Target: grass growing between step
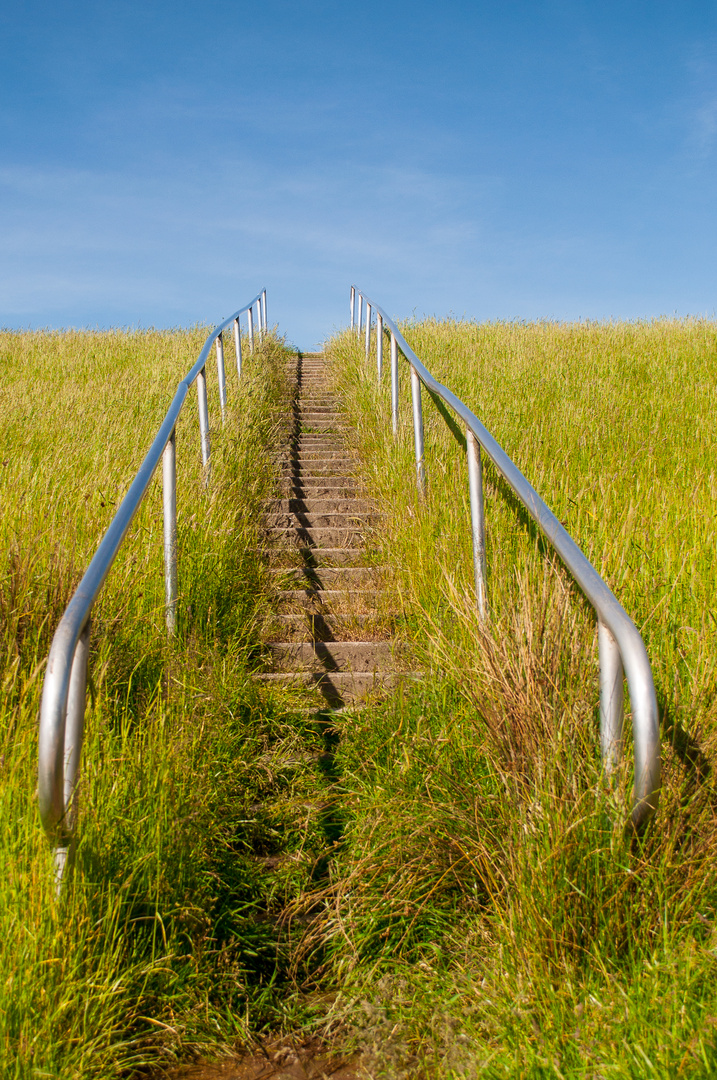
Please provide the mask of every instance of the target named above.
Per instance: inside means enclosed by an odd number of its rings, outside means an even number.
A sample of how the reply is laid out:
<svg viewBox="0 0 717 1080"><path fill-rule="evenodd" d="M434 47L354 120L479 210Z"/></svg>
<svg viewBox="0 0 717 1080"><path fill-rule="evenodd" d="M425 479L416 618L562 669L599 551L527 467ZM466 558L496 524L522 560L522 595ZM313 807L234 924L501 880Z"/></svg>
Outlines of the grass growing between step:
<svg viewBox="0 0 717 1080"><path fill-rule="evenodd" d="M221 429L214 371L208 366L212 447L211 478L203 484L194 390L177 427L180 624L175 641L167 643L163 606L161 476L155 482L134 522L93 613L88 702L75 865L59 901L54 893L51 851L40 825L36 799L37 721L44 663L55 626L158 427L176 388L202 348L205 329L186 332L36 333L0 335L3 364L0 495L2 499L0 769L0 1071L4 1077L105 1078L242 1043L250 1030L283 1023L291 938L281 914L311 873L326 840L318 820L316 770L312 761L325 744L321 732L298 715L289 696L257 691L249 676L256 663L258 629L266 617L266 572L256 550L263 503L274 487L281 414L289 414L284 345L271 337L245 362L242 386L237 385L232 346L227 342L229 414ZM257 857L282 854L283 866L268 876Z"/></svg>
<svg viewBox="0 0 717 1080"><path fill-rule="evenodd" d="M382 705L342 721L337 757L346 811L344 838L321 898L325 908L304 945L342 989L332 1014L372 1056L376 1075L444 1077L708 1077L717 1070L717 801L712 764L717 744L715 705L716 631L713 575L717 329L704 322L595 325L487 325L429 322L406 327L407 338L432 372L475 411L577 540L642 631L653 666L662 722L663 790L658 818L639 842L624 832L632 788L629 702L624 770L612 790L604 783L597 747L598 668L595 616L490 466L485 467L490 623L482 627L474 604L464 448L424 392L429 493L422 504L416 496L407 365L403 361L400 437L391 437L388 379L377 389L375 367L347 333L331 342L330 351L369 487L388 519L374 539L385 561L398 567L393 592L427 679Z"/></svg>

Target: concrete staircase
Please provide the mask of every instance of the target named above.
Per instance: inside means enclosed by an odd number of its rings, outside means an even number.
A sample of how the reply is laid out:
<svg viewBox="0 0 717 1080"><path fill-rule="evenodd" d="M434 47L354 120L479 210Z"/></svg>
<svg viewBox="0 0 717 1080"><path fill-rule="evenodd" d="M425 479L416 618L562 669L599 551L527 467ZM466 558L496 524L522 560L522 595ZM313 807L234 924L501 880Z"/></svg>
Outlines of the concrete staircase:
<svg viewBox="0 0 717 1080"><path fill-rule="evenodd" d="M381 521L360 490L354 474L354 462L345 441L345 428L322 354L298 354L290 369L296 378L292 425L282 464L282 496L267 508L265 550L277 582L275 614L264 635L270 649L271 667L260 679L314 688L332 708L397 682L398 652L392 642L395 618L386 609L381 590L383 571L372 558L371 535Z"/></svg>

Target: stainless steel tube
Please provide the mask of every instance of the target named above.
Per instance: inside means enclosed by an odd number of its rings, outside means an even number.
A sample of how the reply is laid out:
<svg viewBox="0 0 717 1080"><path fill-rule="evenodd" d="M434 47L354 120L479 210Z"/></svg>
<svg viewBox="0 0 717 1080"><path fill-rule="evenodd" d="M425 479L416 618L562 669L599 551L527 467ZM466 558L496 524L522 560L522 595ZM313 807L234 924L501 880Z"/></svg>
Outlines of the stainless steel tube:
<svg viewBox="0 0 717 1080"><path fill-rule="evenodd" d="M376 321L376 341L377 363L377 377L380 384L382 375L383 353L383 319L381 314L377 312Z"/></svg>
<svg viewBox="0 0 717 1080"><path fill-rule="evenodd" d="M204 367L197 375L196 379L198 398L198 409L199 415L202 461L205 468L208 467L210 458L210 440L207 395L205 369Z"/></svg>
<svg viewBox="0 0 717 1080"><path fill-rule="evenodd" d="M358 305L357 328L357 337L360 339L362 327L363 305L363 296L359 291L358 296Z"/></svg>
<svg viewBox="0 0 717 1080"><path fill-rule="evenodd" d="M487 615L487 585L485 541L484 502L481 453L479 444L471 430L467 429L466 433L467 447L467 457L473 551L474 575L477 602L480 618L485 621Z"/></svg>
<svg viewBox="0 0 717 1080"><path fill-rule="evenodd" d="M353 332L355 321L355 287L351 285L350 298L350 327Z"/></svg>
<svg viewBox="0 0 717 1080"><path fill-rule="evenodd" d="M263 322L263 327L264 335L266 335L268 331L267 310L267 306L266 289L264 289L261 295L262 310Z"/></svg>
<svg viewBox="0 0 717 1080"><path fill-rule="evenodd" d="M163 529L164 551L165 607L167 632L171 637L176 633L178 585L177 562L177 511L176 488L176 429L174 429L163 451Z"/></svg>
<svg viewBox="0 0 717 1080"><path fill-rule="evenodd" d="M233 331L238 379L241 379L242 360L241 341L241 331L239 318L235 318L233 324Z"/></svg>
<svg viewBox="0 0 717 1080"><path fill-rule="evenodd" d="M367 361L370 353L370 344L371 324L372 312L371 305L367 303L366 308L366 317L365 340L365 355Z"/></svg>
<svg viewBox="0 0 717 1080"><path fill-rule="evenodd" d="M216 339L216 350L218 381L221 416L222 423L224 423L226 418L226 383L223 342L223 336L220 332Z"/></svg>
<svg viewBox="0 0 717 1080"><path fill-rule="evenodd" d="M74 828L75 807L74 798L80 763L84 729L89 653L90 629L91 625L88 619L76 645L70 677L65 730L63 792L64 813L63 828L69 836Z"/></svg>
<svg viewBox="0 0 717 1080"><path fill-rule="evenodd" d="M254 323L253 306L247 310L248 324L248 328L249 346L250 354L254 354Z"/></svg>
<svg viewBox="0 0 717 1080"><path fill-rule="evenodd" d="M393 435L397 437L398 429L398 410L399 388L398 353L397 339L393 331L390 332L390 353L391 375L391 407Z"/></svg>
<svg viewBox="0 0 717 1080"><path fill-rule="evenodd" d="M425 494L426 480L424 457L424 436L421 395L421 383L415 368L411 365L411 384L413 415L417 486L420 495Z"/></svg>
<svg viewBox="0 0 717 1080"><path fill-rule="evenodd" d="M600 673L600 728L601 750L605 771L609 775L613 773L621 757L622 752L624 719L623 704L624 691L623 686L623 667L618 644L610 630L598 619L598 642Z"/></svg>

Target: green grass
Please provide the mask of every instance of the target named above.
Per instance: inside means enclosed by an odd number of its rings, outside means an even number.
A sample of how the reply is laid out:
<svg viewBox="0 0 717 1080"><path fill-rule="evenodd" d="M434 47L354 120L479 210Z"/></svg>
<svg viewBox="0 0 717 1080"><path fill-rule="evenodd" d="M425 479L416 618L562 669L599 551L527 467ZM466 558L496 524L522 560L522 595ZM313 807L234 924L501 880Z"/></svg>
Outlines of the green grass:
<svg viewBox="0 0 717 1080"><path fill-rule="evenodd" d="M262 506L274 483L276 449L286 408L285 347L272 337L246 363L241 389L231 376L233 357L227 348L231 408L225 429L212 430L212 477L203 486L195 393L178 424L179 624L176 640L167 643L163 608L161 478L153 483L94 610L76 861L59 902L54 893L51 851L40 825L36 799L37 719L44 663L54 627L147 449L180 380L195 360L207 331L192 332L3 334L0 339L3 366L0 495L3 501L0 624L2 631L0 910L0 1070L4 1077L104 1077L241 1044L252 1030L284 1022L291 955L281 915L325 843L315 817L301 808L318 786L308 762L323 744L320 732L292 712L290 700L259 693L249 677L260 658L259 631L267 612L265 571L256 550ZM293 855L285 870L268 876L254 857L277 850ZM218 425L216 384L209 369L210 415Z"/></svg>
<svg viewBox="0 0 717 1080"><path fill-rule="evenodd" d="M622 775L612 791L604 784L597 748L597 650L594 614L491 467L485 468L490 627L480 626L473 595L465 452L424 392L429 493L423 504L416 495L407 365L403 361L401 431L395 442L391 434L388 379L376 387L375 364L347 333L330 345L368 483L388 517L376 539L381 557L397 566L393 597L428 676L421 686L343 726L338 758L347 809L344 843L323 896L327 914L314 927L314 942L325 950L326 971L343 989L333 1012L373 1054L377 1075L568 1077L709 1076L717 1069L715 963L717 801L711 765L715 749L714 463L717 439L712 416L717 381L717 329L710 323L479 325L430 321L405 327L408 340L429 368L478 414L591 558L643 633L655 674L663 733L664 785L660 813L642 843L629 839L623 828L630 801L630 739Z"/></svg>
<svg viewBox="0 0 717 1080"><path fill-rule="evenodd" d="M354 338L341 334L328 345L368 486L387 518L374 537L376 558L393 566L388 604L426 677L382 702L329 717L302 712L302 698L260 689L251 681L269 611L267 576L255 550L262 505L273 486L281 415L288 410L282 344L273 340L250 362L240 390L231 378L227 428L212 431L212 484L203 487L194 395L179 426L180 632L169 645L163 627L160 484L154 484L95 609L76 864L60 902L53 895L51 853L40 828L35 797L36 723L43 668L53 628L149 444L177 384L198 354L205 333L3 334L1 482L3 503L0 620L2 626L0 948L0 1057L3 1076L88 1078L127 1075L240 1046L253 1035L302 1027L359 1050L374 1077L710 1077L717 1071L717 800L712 763L717 745L714 575L717 328L711 323L480 325L430 321L405 326L406 336L431 371L469 404L568 528L644 634L655 677L663 731L664 789L658 817L639 843L624 833L631 788L629 736L623 769L612 789L605 784L598 752L598 668L594 614L489 465L485 470L490 625L481 626L474 603L464 448L425 394L428 495L416 496L407 368L402 362L401 431L392 439L387 377L380 389ZM210 408L215 424L219 406L210 370Z"/></svg>

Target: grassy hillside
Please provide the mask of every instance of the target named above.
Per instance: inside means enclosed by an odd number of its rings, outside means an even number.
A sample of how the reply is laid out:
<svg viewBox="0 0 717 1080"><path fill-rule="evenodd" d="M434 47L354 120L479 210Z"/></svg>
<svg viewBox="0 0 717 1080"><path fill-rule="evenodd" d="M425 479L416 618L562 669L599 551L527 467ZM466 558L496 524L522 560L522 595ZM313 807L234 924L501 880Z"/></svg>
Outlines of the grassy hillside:
<svg viewBox="0 0 717 1080"><path fill-rule="evenodd" d="M477 413L582 546L644 634L655 676L663 731L664 789L659 816L641 844L623 830L630 797L630 738L623 774L613 791L604 784L598 752L597 642L593 613L491 467L485 468L490 626L481 627L473 598L465 451L425 392L428 496L422 505L416 495L407 363L401 361L402 405L400 437L392 439L388 372L377 388L375 364L348 333L330 343L367 479L388 519L375 540L396 568L395 595L428 676L423 686L343 726L338 760L346 793L347 821L344 845L324 897L327 915L314 929L344 990L336 1008L364 1045L373 1045L378 1075L483 1076L560 1077L709 1076L717 1069L715 1038L717 796L711 767L717 745L715 698L717 627L714 583L717 330L711 323L481 325L431 321L405 326L406 337L432 372Z"/></svg>
<svg viewBox="0 0 717 1080"><path fill-rule="evenodd" d="M402 362L401 435L392 439L387 370L381 387L355 339L344 333L328 344L367 486L386 516L372 539L390 574L391 605L426 677L383 701L328 717L312 715L298 695L258 689L250 678L269 601L265 571L256 551L262 504L273 487L281 415L288 411L283 346L272 338L247 365L241 389L229 374L230 416L221 430L213 367L209 366L213 480L203 486L194 393L178 429L179 633L169 645L163 623L161 484L155 482L94 612L76 866L59 902L35 803L36 724L44 661L54 627L206 333L2 334L0 485L2 498L0 769L0 1073L9 1077L106 1078L237 1047L254 1034L303 1027L361 1049L366 1070L375 1077L709 1077L717 1070L717 841L714 542L717 331L711 323L481 325L431 321L404 328L428 368L473 408L580 543L644 634L655 676L663 731L664 789L658 818L640 843L625 834L632 748L614 788L605 785L597 748L598 671L594 614L489 466L485 470L490 624L480 625L474 603L464 446L425 394L428 495L416 495L407 365ZM320 823L330 809L331 838Z"/></svg>
<svg viewBox="0 0 717 1080"><path fill-rule="evenodd" d="M251 856L277 842L300 853L308 836L283 809L272 810L276 793L304 790L301 756L307 737L281 704L258 698L248 675L257 650L257 628L264 614L264 571L255 550L261 507L273 483L277 420L286 403L284 347L272 338L246 364L241 390L237 385L231 347L226 348L230 410L226 428L212 431L212 480L206 489L202 480L195 392L178 425L179 633L168 645L163 614L161 476L154 482L94 610L76 866L59 901L54 896L50 849L41 829L36 801L37 719L44 663L54 627L158 427L177 385L200 351L206 330L188 332L1 334L2 370L0 627L1 631L0 782L0 1071L4 1077L108 1077L142 1065L236 1044L252 1026L277 1022L277 993L289 967L277 918L294 886L291 879L266 881ZM219 425L216 373L209 364L210 418Z"/></svg>

